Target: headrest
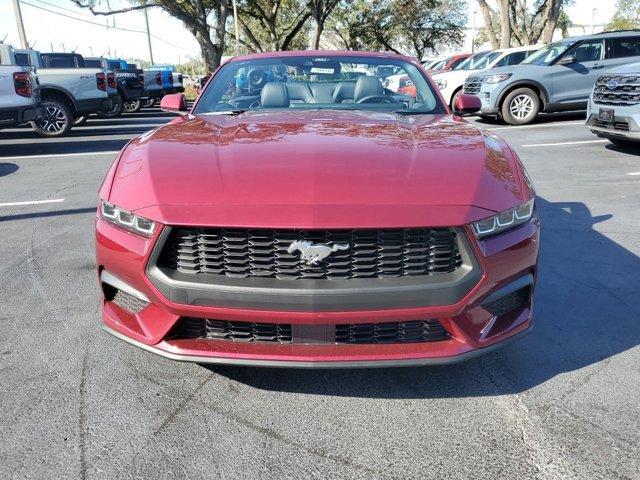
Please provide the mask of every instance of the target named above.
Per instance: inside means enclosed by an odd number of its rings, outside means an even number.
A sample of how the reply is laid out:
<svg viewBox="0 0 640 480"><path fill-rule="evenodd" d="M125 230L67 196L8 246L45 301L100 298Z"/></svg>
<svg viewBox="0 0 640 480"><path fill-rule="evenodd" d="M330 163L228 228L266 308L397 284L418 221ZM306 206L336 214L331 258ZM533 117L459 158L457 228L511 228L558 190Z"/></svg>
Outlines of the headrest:
<svg viewBox="0 0 640 480"><path fill-rule="evenodd" d="M383 95L384 91L381 82L377 76L360 76L357 80L354 91L354 101L357 102L362 99L374 95Z"/></svg>
<svg viewBox="0 0 640 480"><path fill-rule="evenodd" d="M285 84L281 82L268 82L262 89L260 102L262 108L268 108L289 107L290 104L289 97Z"/></svg>

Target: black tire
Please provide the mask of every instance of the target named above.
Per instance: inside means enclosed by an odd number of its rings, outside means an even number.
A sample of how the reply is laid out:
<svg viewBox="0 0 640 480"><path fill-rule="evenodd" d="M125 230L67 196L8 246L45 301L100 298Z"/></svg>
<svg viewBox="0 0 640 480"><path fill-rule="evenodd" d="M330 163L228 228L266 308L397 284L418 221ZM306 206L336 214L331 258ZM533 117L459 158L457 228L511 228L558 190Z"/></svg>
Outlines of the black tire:
<svg viewBox="0 0 640 480"><path fill-rule="evenodd" d="M142 107L142 100L140 99L135 99L137 100L132 100L124 102L123 107L124 109L124 113L135 113L139 111Z"/></svg>
<svg viewBox="0 0 640 480"><path fill-rule="evenodd" d="M633 148L640 149L640 142L621 138L609 138L607 139L617 147L622 148Z"/></svg>
<svg viewBox="0 0 640 480"><path fill-rule="evenodd" d="M150 108L155 106L156 104L156 98L148 98L150 99L146 99L143 103L143 107L146 108Z"/></svg>
<svg viewBox="0 0 640 480"><path fill-rule="evenodd" d="M70 107L64 101L54 98L46 98L41 101L40 105L42 109L42 117L36 121L30 123L36 133L43 137L59 137L64 135L72 128L75 118Z"/></svg>
<svg viewBox="0 0 640 480"><path fill-rule="evenodd" d="M80 126L84 125L87 121L88 117L88 115L84 115L77 118L76 119L73 124L73 126Z"/></svg>
<svg viewBox="0 0 640 480"><path fill-rule="evenodd" d="M118 117L122 114L124 106L124 102L123 102L121 97L117 95L112 101L112 109L108 111L97 112L97 115L102 118L114 118Z"/></svg>
<svg viewBox="0 0 640 480"><path fill-rule="evenodd" d="M540 110L541 101L537 93L533 90L529 88L518 88L509 93L503 101L501 107L501 115L504 121L511 125L523 125L531 123L537 116Z"/></svg>

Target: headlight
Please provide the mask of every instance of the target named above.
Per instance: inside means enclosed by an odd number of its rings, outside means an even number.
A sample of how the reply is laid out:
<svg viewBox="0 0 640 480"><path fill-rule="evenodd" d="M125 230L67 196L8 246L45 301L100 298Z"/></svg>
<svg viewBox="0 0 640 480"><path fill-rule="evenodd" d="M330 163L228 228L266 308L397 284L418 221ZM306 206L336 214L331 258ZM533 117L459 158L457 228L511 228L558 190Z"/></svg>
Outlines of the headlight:
<svg viewBox="0 0 640 480"><path fill-rule="evenodd" d="M445 89L447 87L447 83L446 80L437 78L434 79L434 80L438 88L441 90Z"/></svg>
<svg viewBox="0 0 640 480"><path fill-rule="evenodd" d="M503 74L499 74L486 76L484 80L486 83L493 84L499 83L508 79L513 75L510 73L507 73Z"/></svg>
<svg viewBox="0 0 640 480"><path fill-rule="evenodd" d="M104 201L101 201L101 215L104 220L128 231L142 236L149 237L152 235L155 229L155 222L151 220L133 214L114 205Z"/></svg>
<svg viewBox="0 0 640 480"><path fill-rule="evenodd" d="M534 199L531 200L516 207L505 211L491 217L472 223L472 229L478 239L489 237L503 232L528 222L532 216L534 208Z"/></svg>

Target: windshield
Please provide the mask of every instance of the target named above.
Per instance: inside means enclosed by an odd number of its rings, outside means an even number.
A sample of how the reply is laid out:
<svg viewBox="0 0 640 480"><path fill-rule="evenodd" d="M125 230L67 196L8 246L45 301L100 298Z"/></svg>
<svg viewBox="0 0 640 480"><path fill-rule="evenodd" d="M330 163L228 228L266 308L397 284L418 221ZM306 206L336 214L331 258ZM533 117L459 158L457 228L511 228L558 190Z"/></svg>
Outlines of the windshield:
<svg viewBox="0 0 640 480"><path fill-rule="evenodd" d="M533 53L523 61L520 64L549 65L556 59L570 48L576 41L568 41L560 41L546 46L538 50Z"/></svg>
<svg viewBox="0 0 640 480"><path fill-rule="evenodd" d="M476 54L469 57L461 63L454 68L454 70L472 70L482 68L478 65L486 65L486 58L493 52L481 52Z"/></svg>
<svg viewBox="0 0 640 480"><path fill-rule="evenodd" d="M315 57L307 56L273 57L231 62L222 67L202 94L195 107L194 114L221 113L240 113L246 110L281 109L387 110L402 113L444 113L445 109L440 103L430 84L418 67L406 60L363 56L341 56Z"/></svg>

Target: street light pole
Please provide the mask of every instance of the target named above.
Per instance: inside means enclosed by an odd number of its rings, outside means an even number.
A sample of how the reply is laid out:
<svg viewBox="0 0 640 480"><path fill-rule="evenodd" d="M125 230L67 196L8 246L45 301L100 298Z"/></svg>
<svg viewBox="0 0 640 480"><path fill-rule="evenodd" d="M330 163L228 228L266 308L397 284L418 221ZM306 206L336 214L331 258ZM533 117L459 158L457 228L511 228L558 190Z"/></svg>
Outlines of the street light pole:
<svg viewBox="0 0 640 480"><path fill-rule="evenodd" d="M19 0L13 0L13 4L17 25L20 40L22 49L26 49L30 47L27 40L25 31L20 7Z"/></svg>
<svg viewBox="0 0 640 480"><path fill-rule="evenodd" d="M146 29L148 44L149 53L151 65L154 65L154 61L153 56L151 39L150 32L149 24L148 15L147 11L148 7L143 9L145 19Z"/></svg>

